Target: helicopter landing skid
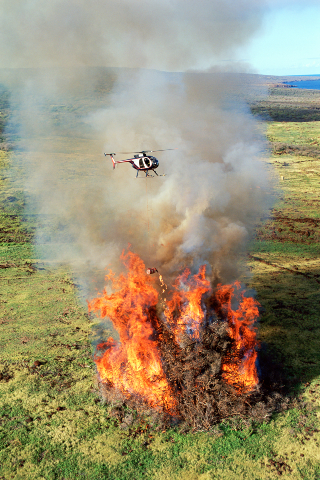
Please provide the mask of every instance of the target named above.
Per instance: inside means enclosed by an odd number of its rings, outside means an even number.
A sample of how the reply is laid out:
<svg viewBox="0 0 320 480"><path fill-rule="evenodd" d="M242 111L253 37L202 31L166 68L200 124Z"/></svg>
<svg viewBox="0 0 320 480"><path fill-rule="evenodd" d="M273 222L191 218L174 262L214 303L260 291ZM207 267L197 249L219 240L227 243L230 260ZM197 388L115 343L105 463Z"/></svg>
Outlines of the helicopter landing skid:
<svg viewBox="0 0 320 480"><path fill-rule="evenodd" d="M156 172L153 170L152 170L155 175L150 175L147 171L146 173L145 171L146 175L145 177L140 177L142 176L139 177L139 171L137 171L136 178L147 178L149 177L151 178L157 176L166 176L166 174L160 174L160 175Z"/></svg>

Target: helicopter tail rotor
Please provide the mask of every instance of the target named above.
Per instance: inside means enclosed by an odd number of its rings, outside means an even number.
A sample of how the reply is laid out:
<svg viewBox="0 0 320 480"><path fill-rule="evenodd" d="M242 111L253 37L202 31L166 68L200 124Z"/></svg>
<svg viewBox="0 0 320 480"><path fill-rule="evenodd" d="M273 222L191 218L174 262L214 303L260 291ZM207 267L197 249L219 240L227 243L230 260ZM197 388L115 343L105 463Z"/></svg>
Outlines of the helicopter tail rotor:
<svg viewBox="0 0 320 480"><path fill-rule="evenodd" d="M108 154L111 158L113 165L113 169L115 169L116 162L115 161L113 157L117 154L115 153L104 153L104 156L108 156Z"/></svg>

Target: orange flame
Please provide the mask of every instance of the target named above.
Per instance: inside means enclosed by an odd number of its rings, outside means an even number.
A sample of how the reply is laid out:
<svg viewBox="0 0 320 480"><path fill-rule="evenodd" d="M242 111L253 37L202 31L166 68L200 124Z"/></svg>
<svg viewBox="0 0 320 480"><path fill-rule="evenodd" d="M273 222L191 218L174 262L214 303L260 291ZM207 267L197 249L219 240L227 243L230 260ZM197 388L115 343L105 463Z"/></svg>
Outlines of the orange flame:
<svg viewBox="0 0 320 480"><path fill-rule="evenodd" d="M109 383L127 395L134 394L140 396L152 406L160 406L169 410L174 408L175 402L163 370L155 331L152 325L150 309L156 306L158 299L158 293L151 283L152 279L146 273L145 266L142 260L131 251L121 257L129 271L127 277L121 274L117 280L111 271L105 278L110 281L115 292L110 294L105 290L100 298L92 300L89 304L89 311L100 311L101 317L109 317L119 333L120 341L118 342L111 338L104 343L99 345L99 349L106 349L102 356L95 355L96 364L102 382Z"/></svg>
<svg viewBox="0 0 320 480"><path fill-rule="evenodd" d="M119 342L111 337L105 342L98 345L95 360L101 381L119 390L127 397L134 395L142 399L150 405L164 409L172 414L177 412L177 401L163 369L160 351L161 337L156 309L159 298L159 294L153 285L154 279L147 275L144 263L137 255L129 251L121 254L121 258L128 270L127 275L120 275L117 279L111 271L105 278L112 286L114 293L108 293L106 289L100 297L89 302L89 311L99 312L102 318L109 317L119 334ZM258 303L252 298L246 298L240 291L240 282L226 286L219 285L216 292L212 293L209 280L205 278L206 270L205 266L201 266L198 273L193 276L188 268L178 277L170 300L163 299L164 317L173 333L177 344L181 344L182 336L186 334L197 341L201 341L201 330L206 320L206 309L204 305L204 294L213 301L214 309L228 324L229 337L234 341L230 354L222 360L222 378L237 389L239 393L251 391L259 382L255 363L257 356L255 348L257 344L254 323L258 316ZM232 300L236 294L241 293L241 300L236 311L232 307ZM159 274L162 293L168 288Z"/></svg>
<svg viewBox="0 0 320 480"><path fill-rule="evenodd" d="M167 320L174 332L177 342L181 334L187 331L192 338L200 340L200 327L205 317L205 313L202 306L202 299L204 294L210 291L210 283L205 277L206 267L204 265L200 267L198 274L190 276L191 272L187 268L177 279L174 286L177 290L172 294L172 299L166 302L166 308L164 313Z"/></svg>
<svg viewBox="0 0 320 480"><path fill-rule="evenodd" d="M251 391L258 383L258 376L256 366L257 353L255 349L257 345L256 330L254 327L254 323L257 319L259 315L258 307L259 303L250 297L245 297L241 292L241 300L236 311L232 309L232 300L234 296L235 287L238 291L241 287L239 282L235 282L234 286L230 285L224 285L219 284L215 295L220 307L228 321L230 337L235 341L232 353L229 357L224 359L222 367L223 373L223 377L227 383L233 384L239 391Z"/></svg>

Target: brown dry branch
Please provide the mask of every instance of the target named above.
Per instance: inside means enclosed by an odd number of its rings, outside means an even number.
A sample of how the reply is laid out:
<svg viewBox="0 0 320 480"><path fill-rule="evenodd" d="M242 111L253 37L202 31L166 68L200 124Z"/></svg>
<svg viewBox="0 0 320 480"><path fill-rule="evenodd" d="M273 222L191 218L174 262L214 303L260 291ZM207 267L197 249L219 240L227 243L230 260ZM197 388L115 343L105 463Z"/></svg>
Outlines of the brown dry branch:
<svg viewBox="0 0 320 480"><path fill-rule="evenodd" d="M278 411L287 407L288 402L285 396L276 389L275 383L267 380L268 388L261 384L252 392L240 393L239 389L225 382L223 378L222 364L224 359L232 354L233 341L228 334L228 322L222 318L222 313L217 309L203 328L200 341L196 341L186 334L180 338L179 345L161 314L157 314L156 309L150 309L150 319L157 336L162 357L165 374L177 402L177 409L174 415L170 415L163 409L153 409L144 403L143 399L136 396L127 396L113 388L112 384L99 382L100 395L105 403L113 405L117 412L117 417L121 425L125 428L123 421L128 407L149 418L149 422L163 427L178 423L183 430L201 431L208 430L223 420L237 418L249 423L253 421L262 422L267 420L274 411ZM212 309L215 300L210 298L207 303Z"/></svg>

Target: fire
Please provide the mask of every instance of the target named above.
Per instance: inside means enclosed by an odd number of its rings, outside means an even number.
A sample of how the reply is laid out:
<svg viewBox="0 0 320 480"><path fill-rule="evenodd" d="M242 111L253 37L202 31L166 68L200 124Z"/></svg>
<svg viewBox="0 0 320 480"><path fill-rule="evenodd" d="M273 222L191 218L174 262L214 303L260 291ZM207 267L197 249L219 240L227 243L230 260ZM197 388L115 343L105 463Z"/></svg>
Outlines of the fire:
<svg viewBox="0 0 320 480"><path fill-rule="evenodd" d="M202 301L203 295L210 291L210 283L205 277L206 266L201 266L198 274L191 276L190 270L186 269L177 279L174 285L176 291L172 294L172 299L166 302L165 316L168 322L171 326L178 342L180 336L187 331L192 338L200 340L200 328L205 317L205 313Z"/></svg>
<svg viewBox="0 0 320 480"><path fill-rule="evenodd" d="M230 355L225 359L222 366L223 374L223 378L229 383L234 385L241 391L251 391L258 383L258 378L256 366L257 352L254 348L257 346L256 331L254 327L254 323L257 319L259 315L258 304L252 297L245 297L241 292L241 300L236 311L232 309L232 300L234 296L235 289L241 290L240 282L235 282L234 286L230 285L219 285L215 296L221 310L228 321L230 337L234 340L234 346Z"/></svg>
<svg viewBox="0 0 320 480"><path fill-rule="evenodd" d="M95 360L101 380L119 390L127 396L136 395L143 399L152 406L161 406L169 410L175 408L175 401L163 370L158 344L159 340L155 328L156 319L155 310L158 300L158 294L146 272L145 266L142 260L132 252L120 256L128 270L128 276L121 275L117 279L111 271L105 280L110 281L115 292L109 294L106 289L100 298L95 299L89 303L89 311L100 311L101 317L109 317L119 334L119 342L110 337L105 343L98 345L98 350L105 350L103 356L95 355Z"/></svg>
<svg viewBox="0 0 320 480"><path fill-rule="evenodd" d="M181 392L176 392L166 375L161 353L164 340L161 326L161 322L165 324L178 351L183 350L183 338L188 337L201 345L202 333L213 317L219 322L227 322L231 346L223 359L220 374L224 382L232 384L239 393L251 391L259 383L255 364L257 355L255 348L257 344L254 323L258 316L258 304L254 299L245 297L241 292L240 284L219 286L214 293L206 276L206 266L201 266L198 273L193 276L188 268L177 278L169 300L164 299L160 302L154 279L146 273L144 262L136 255L130 251L121 257L128 271L126 275L121 274L117 279L111 271L106 277L107 282L111 283L113 294L104 289L103 294L89 303L89 311L99 312L102 318L108 317L119 334L119 341L112 338L98 345L95 360L101 381L109 386L118 390L128 397L135 397L154 407L162 409L172 414L177 414ZM156 307L159 302L163 307L162 321L157 314ZM241 299L236 310L232 306L233 299L240 294ZM159 274L162 293L168 288Z"/></svg>

